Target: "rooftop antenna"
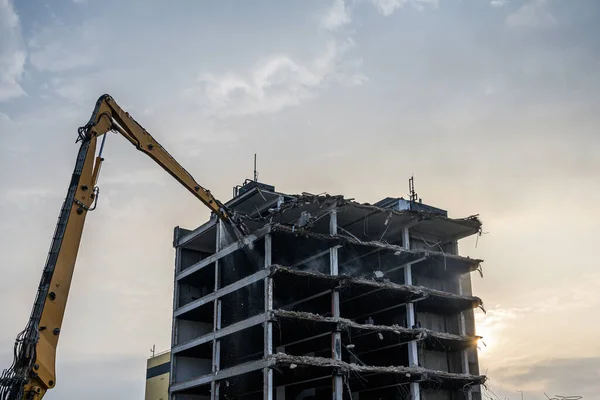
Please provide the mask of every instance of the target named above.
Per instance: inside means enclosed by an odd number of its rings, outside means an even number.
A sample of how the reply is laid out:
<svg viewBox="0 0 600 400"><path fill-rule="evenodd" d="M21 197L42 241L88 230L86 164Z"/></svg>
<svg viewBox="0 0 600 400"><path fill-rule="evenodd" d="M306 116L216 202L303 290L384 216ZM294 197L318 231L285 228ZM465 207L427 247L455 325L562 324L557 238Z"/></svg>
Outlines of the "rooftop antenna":
<svg viewBox="0 0 600 400"><path fill-rule="evenodd" d="M414 188L414 177L412 174L411 177L409 180L409 189L410 201L411 203L415 203L418 199L418 196Z"/></svg>
<svg viewBox="0 0 600 400"><path fill-rule="evenodd" d="M257 163L257 155L255 152L254 157L254 181L257 182L258 180Z"/></svg>
<svg viewBox="0 0 600 400"><path fill-rule="evenodd" d="M154 344L150 350L152 354L152 358L156 357L155 356L155 346Z"/></svg>

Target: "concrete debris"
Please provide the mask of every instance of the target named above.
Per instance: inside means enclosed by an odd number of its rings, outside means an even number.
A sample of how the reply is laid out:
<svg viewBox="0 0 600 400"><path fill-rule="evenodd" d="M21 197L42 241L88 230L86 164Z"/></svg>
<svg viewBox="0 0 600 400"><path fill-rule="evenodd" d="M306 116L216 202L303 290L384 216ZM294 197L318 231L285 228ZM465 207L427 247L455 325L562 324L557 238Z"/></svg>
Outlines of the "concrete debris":
<svg viewBox="0 0 600 400"><path fill-rule="evenodd" d="M460 342L474 346L481 337L479 336L464 336L456 335L444 332L438 332L423 328L406 328L399 325L383 325L361 324L346 318L325 317L315 313L281 310L274 310L272 313L274 317L299 319L330 323L337 326L342 331L352 328L359 330L368 330L378 332L378 339L383 340L382 332L386 332L393 333L399 336L415 338L417 340L424 340L428 338L456 342Z"/></svg>
<svg viewBox="0 0 600 400"><path fill-rule="evenodd" d="M326 212L330 209L335 208L341 211L347 208L354 208L363 210L374 213L384 213L389 214L386 225L392 220L393 216L411 216L416 217L418 221L427 220L445 220L460 224L472 230L476 233L480 230L482 225L478 215L472 215L468 217L458 219L445 217L438 214L423 212L425 211L405 210L399 211L380 207L365 203L359 203L351 199L347 199L340 195L315 195L303 193L299 195L289 195L293 198L280 205L279 209L273 210L271 216L285 213L298 208L310 205L315 205Z"/></svg>
<svg viewBox="0 0 600 400"><path fill-rule="evenodd" d="M434 251L420 249L408 250L400 246L390 244L379 241L362 241L354 237L347 236L343 234L331 235L321 234L304 229L299 228L295 226L289 226L276 223L270 224L271 232L286 232L297 236L327 241L334 245L345 245L349 244L372 247L392 251L395 256L409 255L414 256L415 260L419 258L438 257L444 258L446 262L453 261L463 262L469 264L469 271L473 271L477 269L484 260L476 259Z"/></svg>
<svg viewBox="0 0 600 400"><path fill-rule="evenodd" d="M411 381L418 380L421 382L434 382L455 381L463 385L482 384L486 382L486 377L481 375L475 375L432 370L416 366L409 367L401 366L393 366L393 367L359 365L352 363L348 363L330 358L307 356L294 356L283 353L276 353L268 358L274 361L276 366L288 366L295 365L295 368L299 366L310 367L326 367L335 368L344 372L394 374L402 376Z"/></svg>
<svg viewBox="0 0 600 400"><path fill-rule="evenodd" d="M343 288L350 285L359 285L368 286L391 290L405 293L411 296L411 302L422 300L429 297L433 297L448 300L454 300L463 303L468 303L470 308L482 307L483 303L480 297L459 295L425 287L410 285L402 285L391 282L379 282L372 280L356 278L346 275L328 275L317 272L301 271L277 265L271 266L271 275L284 274L311 277L336 283L338 288Z"/></svg>

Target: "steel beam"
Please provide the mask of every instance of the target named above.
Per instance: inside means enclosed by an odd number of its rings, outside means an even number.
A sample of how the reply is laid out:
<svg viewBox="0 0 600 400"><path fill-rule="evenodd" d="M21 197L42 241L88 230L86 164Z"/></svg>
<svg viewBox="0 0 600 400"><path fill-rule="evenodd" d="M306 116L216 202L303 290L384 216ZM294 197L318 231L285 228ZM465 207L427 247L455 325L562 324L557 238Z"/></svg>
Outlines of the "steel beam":
<svg viewBox="0 0 600 400"><path fill-rule="evenodd" d="M176 346L172 348L172 353L175 354L182 352L209 342L215 339L218 339L236 332L264 323L270 317L266 314L260 314L234 324L233 324L214 332L202 336L182 344Z"/></svg>
<svg viewBox="0 0 600 400"><path fill-rule="evenodd" d="M209 374L203 375L186 381L173 384L170 389L171 394L191 389L217 381L223 380L235 376L270 367L275 362L272 360L258 360L255 361L239 365L219 371L217 375Z"/></svg>
<svg viewBox="0 0 600 400"><path fill-rule="evenodd" d="M285 306L281 307L279 307L283 310L288 310L292 308L297 305L301 304L319 297L321 297L328 294L332 292L332 288L324 291L302 299L292 303L286 304Z"/></svg>
<svg viewBox="0 0 600 400"><path fill-rule="evenodd" d="M270 271L265 269L263 269L247 277L241 279L219 290L185 305L179 308L174 312L174 316L178 317L213 301L238 290L244 287L264 279L269 275Z"/></svg>
<svg viewBox="0 0 600 400"><path fill-rule="evenodd" d="M289 347L309 341L323 337L331 335L330 331L325 333L319 334L308 337L304 339L299 340L287 343L285 343L284 347Z"/></svg>
<svg viewBox="0 0 600 400"><path fill-rule="evenodd" d="M174 241L175 247L184 247L196 238L215 226L217 223L217 219L211 219L211 220L200 226L189 233L178 238Z"/></svg>
<svg viewBox="0 0 600 400"><path fill-rule="evenodd" d="M217 252L182 271L177 274L176 279L178 281L195 273L213 263L217 260L226 256L242 248L243 246L248 245L262 238L270 232L271 228L270 226L266 226L245 237L240 241L231 244L221 249Z"/></svg>
<svg viewBox="0 0 600 400"><path fill-rule="evenodd" d="M327 249L307 258L304 259L291 265L290 268L294 268L300 265L313 261L330 253L330 249ZM334 247L338 248L340 248L343 246L339 245Z"/></svg>

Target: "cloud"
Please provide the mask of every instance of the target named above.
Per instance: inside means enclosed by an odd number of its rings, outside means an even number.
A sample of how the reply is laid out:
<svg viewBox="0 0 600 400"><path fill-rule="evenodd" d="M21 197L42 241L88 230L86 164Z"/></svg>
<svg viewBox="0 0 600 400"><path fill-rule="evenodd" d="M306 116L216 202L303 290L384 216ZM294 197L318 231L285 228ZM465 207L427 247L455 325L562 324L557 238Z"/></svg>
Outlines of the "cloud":
<svg viewBox="0 0 600 400"><path fill-rule="evenodd" d="M9 188L4 191L2 195L3 200L14 205L20 205L25 208L34 204L44 204L48 199L58 195L58 190L40 187L16 187L14 188Z"/></svg>
<svg viewBox="0 0 600 400"><path fill-rule="evenodd" d="M490 3L493 7L502 7L508 4L509 0L491 0Z"/></svg>
<svg viewBox="0 0 600 400"><path fill-rule="evenodd" d="M508 338L503 334L510 325L518 318L520 318L530 310L527 308L505 308L495 307L488 310L485 314L476 312L475 317L477 334L482 336L480 347L481 351L492 354L509 343Z"/></svg>
<svg viewBox="0 0 600 400"><path fill-rule="evenodd" d="M316 96L321 89L333 82L343 86L359 86L369 80L366 76L357 72L362 63L361 59L347 60L344 55L355 45L351 36L343 39L335 37L328 41L325 51L310 62L301 62L285 54L272 55L261 60L251 72L244 74L230 72L222 74L202 73L198 79L199 87L188 91L194 98L199 91L201 95L201 106L211 114L221 117L236 116L244 116L276 113L286 108L297 105ZM321 20L321 26L332 33L353 22L346 0L334 0ZM425 6L438 7L438 0L370 0L384 16L390 15L397 9L409 4L418 10L423 10Z"/></svg>
<svg viewBox="0 0 600 400"><path fill-rule="evenodd" d="M509 383L504 389L509 393L514 393L515 388L523 390L524 398L546 398L542 393L547 393L549 397L568 396L580 396L584 398L596 398L600 390L600 357L590 357L588 358L564 358L548 359L535 362L509 366L499 369L495 373L498 380Z"/></svg>
<svg viewBox="0 0 600 400"><path fill-rule="evenodd" d="M322 26L326 29L331 31L335 31L339 28L352 22L351 16L346 4L344 0L334 0L334 1L328 12L325 15L322 21Z"/></svg>
<svg viewBox="0 0 600 400"><path fill-rule="evenodd" d="M111 71L106 70L101 73L91 73L80 75L71 74L64 77L51 78L49 87L54 93L69 102L80 106L92 104L93 100L89 96L96 96L99 92L98 83L107 81L111 75Z"/></svg>
<svg viewBox="0 0 600 400"><path fill-rule="evenodd" d="M325 51L310 62L304 63L297 61L286 55L274 55L261 60L252 71L246 75L231 73L219 75L204 73L199 78L200 90L206 101L206 105L212 113L221 116L239 116L275 113L285 108L296 105L315 96L318 90L331 82L335 82L350 85L360 85L365 81L365 77L350 71L356 64L345 62L341 59L353 45L352 41L339 42L333 39L327 43Z"/></svg>
<svg viewBox="0 0 600 400"><path fill-rule="evenodd" d="M72 27L59 22L43 27L32 36L28 43L31 64L40 71L59 72L68 71L93 66L101 53L98 43L98 37L102 36L100 26L91 20L80 26ZM71 32L77 32L76 36Z"/></svg>
<svg viewBox="0 0 600 400"><path fill-rule="evenodd" d="M0 112L0 126L1 130L4 134L8 134L12 133L11 131L15 129L15 123L7 114Z"/></svg>
<svg viewBox="0 0 600 400"><path fill-rule="evenodd" d="M487 313L475 313L477 334L483 336L480 349L485 362L496 367L509 364L510 357L517 357L523 351L527 350L527 354L532 357L539 357L544 348L550 348L555 338L539 343L535 349L528 348L529 344L535 341L535 337L543 335L544 329L554 329L558 321L573 321L591 311L594 306L600 301L600 295L596 289L600 283L600 273L582 273L578 280L565 280L561 289L550 288L530 289L528 301L516 307L510 307L498 305L487 308ZM521 337L518 343L513 342L514 335L520 335L522 331L527 332L526 336ZM575 332L573 336L579 336L581 340L585 340L587 332ZM534 314L537 324L531 324ZM576 354L576 349L572 348L571 355ZM562 355L555 351L554 355L558 357Z"/></svg>
<svg viewBox="0 0 600 400"><path fill-rule="evenodd" d="M158 187L163 187L166 185L168 176L161 168L155 167L156 168L142 169L138 169L124 173L121 171L111 175L103 176L101 184L109 186L122 185L127 187L131 187L134 185L146 184ZM139 153L140 158L143 153Z"/></svg>
<svg viewBox="0 0 600 400"><path fill-rule="evenodd" d="M10 0L0 0L0 101L5 101L26 94L20 85L20 81L24 71L24 67L26 59L26 53L22 42L20 22Z"/></svg>
<svg viewBox="0 0 600 400"><path fill-rule="evenodd" d="M530 0L530 1L521 6L518 10L507 17L506 22L509 26L516 27L550 27L556 25L557 20L547 8L547 0Z"/></svg>
<svg viewBox="0 0 600 400"><path fill-rule="evenodd" d="M0 112L0 137L2 140L2 147L6 152L6 156L14 156L19 157L27 155L32 149L31 143L19 136L19 128L16 122L5 113ZM0 168L2 167L2 163L0 160ZM9 158L8 157L4 157L3 159Z"/></svg>
<svg viewBox="0 0 600 400"><path fill-rule="evenodd" d="M362 59L345 59L346 54L355 45L352 37L339 38L338 34L328 41L325 51L310 62L301 62L285 54L272 55L261 60L247 75L233 72L223 74L203 73L198 78L199 87L188 91L195 97L200 91L202 107L210 113L221 117L234 116L243 116L276 113L288 107L295 106L318 95L319 90L333 83L345 86L359 86L369 80L366 76L357 72L362 64ZM352 16L345 0L334 0L321 20L321 26L332 34L342 27L352 24ZM439 6L439 0L370 0L384 16L392 15L397 9L410 5L421 12L427 6L434 8Z"/></svg>
<svg viewBox="0 0 600 400"><path fill-rule="evenodd" d="M422 11L426 6L430 6L436 8L439 4L439 0L371 0L374 5L376 6L380 13L386 16L392 15L396 10L402 8L408 4L412 5L416 10Z"/></svg>

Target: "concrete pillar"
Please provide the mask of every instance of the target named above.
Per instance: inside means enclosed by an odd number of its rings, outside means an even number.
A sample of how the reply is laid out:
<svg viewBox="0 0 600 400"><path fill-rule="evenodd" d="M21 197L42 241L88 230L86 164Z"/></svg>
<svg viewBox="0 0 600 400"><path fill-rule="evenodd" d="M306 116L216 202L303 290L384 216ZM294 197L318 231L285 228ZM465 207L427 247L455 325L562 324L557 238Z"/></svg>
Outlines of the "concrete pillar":
<svg viewBox="0 0 600 400"><path fill-rule="evenodd" d="M219 372L220 368L220 347L221 342L220 339L214 339L213 342L212 369L212 373L215 374ZM216 229L216 252L220 251L226 244L225 232L226 233L223 221L219 220ZM218 299L213 302L213 332L216 332L221 329L221 300ZM220 382L213 382L211 384L211 400L218 400L220 397ZM220 262L218 259L215 263L215 272L214 291L217 291L220 287Z"/></svg>
<svg viewBox="0 0 600 400"><path fill-rule="evenodd" d="M466 374L470 374L469 363L469 356L468 349L463 349L465 350L461 350L461 360L462 372ZM466 325L465 316L464 312L460 312L459 317L459 335L466 335ZM459 275L458 279L459 291L459 295L464 295L463 288L463 281ZM472 400L472 391L469 387L466 392L466 400ZM457 249L457 244L456 242L454 248ZM457 254L457 252L454 253Z"/></svg>
<svg viewBox="0 0 600 400"><path fill-rule="evenodd" d="M179 296L180 286L176 280L176 276L181 270L181 255L182 247L176 247L175 266L175 276L173 306L173 310L176 310L179 305ZM175 375L177 359L171 352L171 358L169 380L170 385L175 382ZM178 332L177 325L178 323L175 318L173 318L172 325L172 330L171 343L174 344L178 343ZM175 238L174 243L177 243L179 229L175 229ZM175 400L176 396L172 394L169 394L169 400Z"/></svg>
<svg viewBox="0 0 600 400"><path fill-rule="evenodd" d="M341 332L337 326L335 331L332 335L332 359L342 361L342 349ZM339 374L335 374L333 378L333 383L332 400L343 400L343 377ZM330 275L339 275L338 256L338 248L333 246L330 250ZM339 290L335 289L332 292L332 315L335 319L340 317L340 295ZM330 235L337 235L337 210L330 211Z"/></svg>
<svg viewBox="0 0 600 400"><path fill-rule="evenodd" d="M273 387L273 370L268 367L263 369L263 400L273 400L274 396ZM273 328L271 320L264 323L264 357L266 361L273 353ZM269 316L273 309L273 282L272 277L268 276L264 279L265 313ZM264 268L270 268L272 261L272 238L270 234L265 236L265 247Z"/></svg>
<svg viewBox="0 0 600 400"><path fill-rule="evenodd" d="M418 356L417 341L412 341L408 343L409 366L418 366ZM414 307L414 303L407 303L406 307L407 323L408 328L412 328L416 323ZM411 396L411 400L421 400L420 391L420 384L417 382L411 382L410 386ZM409 264L404 267L404 277L406 285L412 285L412 265ZM409 228L404 228L403 233L403 247L408 250L410 250L410 235Z"/></svg>

